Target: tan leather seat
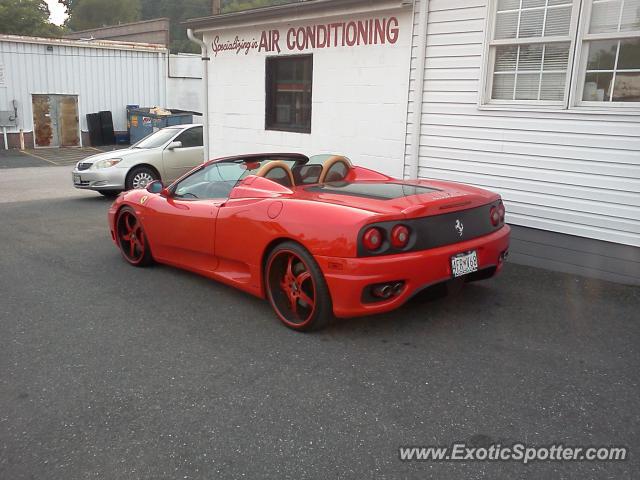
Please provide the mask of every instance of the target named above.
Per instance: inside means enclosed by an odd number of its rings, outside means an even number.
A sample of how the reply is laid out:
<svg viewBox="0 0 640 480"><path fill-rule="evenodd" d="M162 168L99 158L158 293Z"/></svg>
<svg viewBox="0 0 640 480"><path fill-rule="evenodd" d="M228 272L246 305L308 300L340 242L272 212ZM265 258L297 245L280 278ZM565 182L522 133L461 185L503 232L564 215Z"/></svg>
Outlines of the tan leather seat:
<svg viewBox="0 0 640 480"><path fill-rule="evenodd" d="M293 175L288 165L282 161L270 161L260 168L260 169L255 175L259 177L263 177L271 180L285 187L291 187L295 186Z"/></svg>
<svg viewBox="0 0 640 480"><path fill-rule="evenodd" d="M324 162L322 172L319 179L319 183L335 182L336 181L343 181L353 166L349 159L343 156L332 156Z"/></svg>

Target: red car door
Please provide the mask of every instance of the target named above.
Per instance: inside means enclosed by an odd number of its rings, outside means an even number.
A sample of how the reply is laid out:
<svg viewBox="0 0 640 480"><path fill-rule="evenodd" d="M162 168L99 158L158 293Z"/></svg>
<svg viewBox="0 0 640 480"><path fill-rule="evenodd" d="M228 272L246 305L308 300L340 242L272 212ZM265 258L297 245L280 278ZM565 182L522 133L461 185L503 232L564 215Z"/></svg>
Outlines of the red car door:
<svg viewBox="0 0 640 480"><path fill-rule="evenodd" d="M217 262L214 253L214 245L217 213L224 200L208 199L194 199L154 196L147 201L143 222L147 232L152 252L156 259L184 268L200 272L212 272L217 268Z"/></svg>

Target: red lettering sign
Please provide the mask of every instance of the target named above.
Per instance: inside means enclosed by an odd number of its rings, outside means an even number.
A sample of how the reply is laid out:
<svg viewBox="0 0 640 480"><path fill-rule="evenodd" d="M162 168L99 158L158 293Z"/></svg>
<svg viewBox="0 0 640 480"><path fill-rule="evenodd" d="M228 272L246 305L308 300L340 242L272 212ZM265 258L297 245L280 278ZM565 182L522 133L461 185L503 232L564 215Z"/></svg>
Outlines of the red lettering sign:
<svg viewBox="0 0 640 480"><path fill-rule="evenodd" d="M394 44L398 42L400 30L399 22L396 17L381 18L352 21L337 23L312 25L304 27L290 27L283 36L279 30L263 30L259 41L255 38L248 40L237 36L232 40L223 41L217 35L212 42L212 50L216 56L221 52L233 51L238 55L243 52L247 56L251 50L256 50L260 52L281 53L283 49L290 51L302 51L312 49L322 49L340 47L356 47L360 46Z"/></svg>

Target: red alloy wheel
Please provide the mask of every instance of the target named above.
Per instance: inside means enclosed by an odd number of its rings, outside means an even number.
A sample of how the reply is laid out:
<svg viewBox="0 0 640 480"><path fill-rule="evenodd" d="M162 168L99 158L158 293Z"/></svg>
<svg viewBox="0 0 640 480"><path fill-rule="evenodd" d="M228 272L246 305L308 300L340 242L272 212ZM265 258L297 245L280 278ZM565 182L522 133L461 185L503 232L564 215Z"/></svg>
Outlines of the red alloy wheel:
<svg viewBox="0 0 640 480"><path fill-rule="evenodd" d="M141 266L149 263L150 257L148 250L148 245L143 228L133 211L127 208L122 210L118 217L117 226L117 232L118 244L123 255L126 260L133 265L137 266Z"/></svg>
<svg viewBox="0 0 640 480"><path fill-rule="evenodd" d="M285 242L274 249L270 254L265 266L265 281L266 295L272 307L280 319L287 327L300 331L316 330L322 328L328 324L332 316L332 304L328 288L321 271L311 254L298 244L294 242Z"/></svg>
<svg viewBox="0 0 640 480"><path fill-rule="evenodd" d="M284 250L271 259L268 270L269 274L268 280L273 300L273 305L282 321L291 326L298 327L303 325L311 320L315 311L316 305L315 282L307 265L296 253Z"/></svg>

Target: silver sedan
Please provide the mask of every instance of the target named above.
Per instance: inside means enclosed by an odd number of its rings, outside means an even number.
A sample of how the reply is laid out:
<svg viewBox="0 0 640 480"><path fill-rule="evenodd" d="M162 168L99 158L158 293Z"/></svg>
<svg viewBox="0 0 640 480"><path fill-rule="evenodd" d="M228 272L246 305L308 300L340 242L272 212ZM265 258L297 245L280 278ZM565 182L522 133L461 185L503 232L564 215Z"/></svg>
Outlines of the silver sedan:
<svg viewBox="0 0 640 480"><path fill-rule="evenodd" d="M129 148L95 155L82 160L76 166L72 173L73 184L76 188L95 190L106 196L113 196L124 190L144 188L152 181L159 180L169 183L183 175L204 161L203 136L203 126L191 124L168 127L157 131Z"/></svg>

